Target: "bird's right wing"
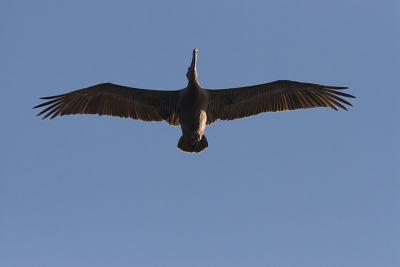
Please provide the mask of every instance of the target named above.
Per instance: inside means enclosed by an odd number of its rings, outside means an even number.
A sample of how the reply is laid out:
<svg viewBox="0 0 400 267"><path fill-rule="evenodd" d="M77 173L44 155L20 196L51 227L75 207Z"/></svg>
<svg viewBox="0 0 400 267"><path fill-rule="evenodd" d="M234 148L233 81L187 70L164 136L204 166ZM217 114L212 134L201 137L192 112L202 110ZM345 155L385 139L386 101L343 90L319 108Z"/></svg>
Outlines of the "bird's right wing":
<svg viewBox="0 0 400 267"><path fill-rule="evenodd" d="M247 117L265 112L272 112L319 107L329 107L335 110L339 108L347 110L345 105L352 105L344 99L346 97L355 98L351 95L340 91L348 87L329 86L317 84L300 82L285 80L278 80L278 81L262 84L244 87L227 89L207 90L208 98L207 124L210 124L216 120L230 120Z"/></svg>
<svg viewBox="0 0 400 267"><path fill-rule="evenodd" d="M65 94L41 98L41 99L49 100L34 107L35 108L45 107L37 116L44 114L44 118L50 117L52 119L57 116L76 114L91 114L106 115L137 119L145 121L159 121L166 120L170 125L178 126L180 122L177 109L177 105L180 91L169 91L151 90L134 88L108 83L102 83L86 88L78 90Z"/></svg>

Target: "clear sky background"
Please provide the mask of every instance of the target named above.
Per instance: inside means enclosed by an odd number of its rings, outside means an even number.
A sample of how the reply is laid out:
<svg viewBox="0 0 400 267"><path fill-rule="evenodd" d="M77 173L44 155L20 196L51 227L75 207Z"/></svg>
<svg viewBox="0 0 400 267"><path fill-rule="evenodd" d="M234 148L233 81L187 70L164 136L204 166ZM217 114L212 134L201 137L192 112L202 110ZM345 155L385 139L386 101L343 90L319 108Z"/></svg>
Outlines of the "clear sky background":
<svg viewBox="0 0 400 267"><path fill-rule="evenodd" d="M155 266L215 266L340 267L368 266L391 267L400 266L400 187L399 96L400 1L337 0L333 1L304 0L300 1L99 1L1 0L0 5L0 79L1 83L0 180L0 267L53 266ZM31 108L39 102L38 97L57 94L104 82L154 89L181 89L187 84L185 75L194 47L200 48L198 69L201 85L210 88L224 88L287 79L350 87L349 92L357 96L349 112L337 112L327 109L315 109L262 115L243 120L217 123L206 129L209 149L197 155L183 153L175 147L182 132L164 123L153 123L97 116L72 116L42 121Z"/></svg>

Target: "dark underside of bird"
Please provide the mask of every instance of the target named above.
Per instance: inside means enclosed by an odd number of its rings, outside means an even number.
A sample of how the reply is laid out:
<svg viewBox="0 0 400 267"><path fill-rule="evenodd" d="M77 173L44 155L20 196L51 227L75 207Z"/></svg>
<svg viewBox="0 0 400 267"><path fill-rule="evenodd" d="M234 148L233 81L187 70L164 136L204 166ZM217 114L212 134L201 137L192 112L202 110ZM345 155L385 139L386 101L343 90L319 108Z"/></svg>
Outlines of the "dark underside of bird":
<svg viewBox="0 0 400 267"><path fill-rule="evenodd" d="M345 98L355 98L354 96L343 92L347 87L325 85L285 80L280 80L262 84L234 88L220 89L207 89L200 86L197 75L197 61L198 49L194 49L192 56L192 60L187 72L188 83L185 88L173 91L141 89L109 83L102 83L63 94L40 98L46 101L33 108L43 108L37 115L52 119L58 116L77 114L92 114L105 115L149 121L165 121L171 125L181 127L182 134L177 147L186 152L198 153L208 147L208 143L204 134L206 126L220 120L232 120L251 116L266 112L274 112L321 107L326 107L336 110L347 110L346 106L352 106Z"/></svg>

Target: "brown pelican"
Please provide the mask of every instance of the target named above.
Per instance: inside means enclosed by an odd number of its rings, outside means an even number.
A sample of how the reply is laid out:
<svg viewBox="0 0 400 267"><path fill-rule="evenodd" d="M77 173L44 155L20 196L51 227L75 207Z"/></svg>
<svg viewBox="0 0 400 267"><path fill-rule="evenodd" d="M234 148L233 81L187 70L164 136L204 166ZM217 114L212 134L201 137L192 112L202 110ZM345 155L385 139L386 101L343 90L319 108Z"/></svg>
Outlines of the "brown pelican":
<svg viewBox="0 0 400 267"><path fill-rule="evenodd" d="M191 63L186 75L188 80L187 86L181 90L169 91L140 89L109 83L102 83L68 93L54 96L44 97L45 102L34 107L35 108L45 107L37 116L44 114L43 119L48 117L52 119L58 116L74 114L89 114L108 115L150 121L165 121L171 125L180 126L182 133L177 146L182 150L188 152L200 152L209 146L204 134L206 126L218 120L230 120L247 117L265 112L274 112L317 107L329 107L335 110L342 109L347 110L345 105L351 105L344 97L354 98L354 96L341 92L348 87L332 86L284 80L280 80L268 83L227 89L206 89L201 87L198 80L196 64L199 49L195 48L193 52Z"/></svg>

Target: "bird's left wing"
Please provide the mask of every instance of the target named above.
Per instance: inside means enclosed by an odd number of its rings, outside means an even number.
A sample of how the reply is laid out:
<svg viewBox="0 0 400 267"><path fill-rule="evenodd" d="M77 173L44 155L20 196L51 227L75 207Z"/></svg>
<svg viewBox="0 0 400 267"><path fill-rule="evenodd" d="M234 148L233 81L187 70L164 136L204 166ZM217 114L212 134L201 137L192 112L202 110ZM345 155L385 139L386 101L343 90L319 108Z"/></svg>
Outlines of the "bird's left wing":
<svg viewBox="0 0 400 267"><path fill-rule="evenodd" d="M355 98L351 95L340 91L348 87L329 86L285 80L279 80L274 82L238 88L213 90L207 90L208 97L207 124L211 124L216 120L231 120L250 116L266 112L272 112L319 107L329 107L335 110L342 109L347 110L346 105L351 105L344 97Z"/></svg>
<svg viewBox="0 0 400 267"><path fill-rule="evenodd" d="M50 119L60 116L74 114L91 114L106 115L137 119L145 121L160 121L165 120L170 124L175 126L179 125L179 118L177 109L177 105L179 97L179 91L168 91L152 90L133 88L110 83L102 83L86 88L78 90L65 94L40 98L48 101L33 107L36 108L44 108L37 116L44 114L43 118L51 117Z"/></svg>

